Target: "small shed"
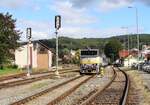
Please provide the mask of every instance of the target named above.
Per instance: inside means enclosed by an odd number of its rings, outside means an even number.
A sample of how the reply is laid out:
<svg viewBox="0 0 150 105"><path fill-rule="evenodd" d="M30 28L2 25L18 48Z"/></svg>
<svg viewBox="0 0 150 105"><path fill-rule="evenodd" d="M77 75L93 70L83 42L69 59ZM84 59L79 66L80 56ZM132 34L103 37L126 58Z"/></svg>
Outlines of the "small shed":
<svg viewBox="0 0 150 105"><path fill-rule="evenodd" d="M49 47L45 45L39 41L34 41L29 44L27 43L21 43L21 46L17 49L15 51L15 64L18 65L19 68L26 68L29 64L31 68L42 69L46 69L50 70L52 65L52 52Z"/></svg>

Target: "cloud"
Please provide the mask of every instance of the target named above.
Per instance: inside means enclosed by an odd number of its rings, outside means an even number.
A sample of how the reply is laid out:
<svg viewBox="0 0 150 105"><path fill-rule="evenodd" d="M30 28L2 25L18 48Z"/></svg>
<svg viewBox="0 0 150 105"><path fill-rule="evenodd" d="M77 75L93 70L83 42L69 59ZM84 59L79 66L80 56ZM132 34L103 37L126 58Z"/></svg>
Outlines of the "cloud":
<svg viewBox="0 0 150 105"><path fill-rule="evenodd" d="M26 4L25 0L0 0L0 7L5 7L13 9L22 7L23 6Z"/></svg>
<svg viewBox="0 0 150 105"><path fill-rule="evenodd" d="M63 1L58 0L60 1L55 1L52 9L56 12L62 16L62 22L63 24L61 29L60 30L59 35L64 36L68 36L76 38L91 37L108 37L113 35L117 35L124 34L123 30L120 30L120 28L112 28L104 29L102 30L97 27L98 28L93 28L93 25L97 23L100 23L99 18L94 15L89 14L88 10L89 9L85 7L89 5L88 4L84 4L85 1L80 2L77 0L73 0ZM117 0L103 0L100 4L100 1L99 4L96 4L98 9L103 8L108 10L122 7L123 6L127 5L132 1L128 0L121 0L123 1ZM86 1L90 4L91 3L93 4L98 2L97 0L88 0ZM80 5L76 6L74 6L78 4ZM103 5L98 5L101 4ZM92 3L93 2L95 3ZM90 27L87 27L88 26Z"/></svg>
<svg viewBox="0 0 150 105"><path fill-rule="evenodd" d="M83 7L87 7L88 5L88 7L93 5L97 3L99 0L70 0L70 1L73 5L75 7L79 7L79 8Z"/></svg>
<svg viewBox="0 0 150 105"><path fill-rule="evenodd" d="M112 36L127 34L128 33L124 32L126 31L120 28L121 27L117 28L118 27L114 28L100 29L88 28L72 27L65 27L63 28L59 31L59 35L64 36L66 36L76 38L85 38L83 37L90 38L104 38ZM129 30L129 33L135 32L135 27L133 30Z"/></svg>
<svg viewBox="0 0 150 105"><path fill-rule="evenodd" d="M88 9L87 8L94 9L97 8L95 9L100 9L102 11L106 11L122 7L127 5L133 2L133 0L68 0L69 3L72 4L73 7L80 8L84 8ZM65 2L65 0L57 0L60 2L61 1Z"/></svg>
<svg viewBox="0 0 150 105"><path fill-rule="evenodd" d="M17 25L18 23L17 28L20 29L23 33L21 37L21 40L26 40L26 29L27 27L31 27L32 29L32 34L33 40L38 39L45 39L50 38L51 29L50 31L51 28L49 27L53 25L50 25L50 23L46 21L36 21L30 20L20 19L22 20L18 20L17 23Z"/></svg>
<svg viewBox="0 0 150 105"><path fill-rule="evenodd" d="M100 9L103 11L106 11L122 7L126 6L130 4L140 2L149 6L150 6L150 0L68 0L72 5L73 6L79 8L85 8L94 7L99 8L100 5ZM61 1L63 0L58 0Z"/></svg>
<svg viewBox="0 0 150 105"><path fill-rule="evenodd" d="M131 34L137 34L135 33L136 31L136 27L130 27L130 29L126 30L122 29L119 27L110 28L102 29L88 28L72 27L64 27L66 28L62 28L59 33L60 36L66 36L76 38L85 38L83 37L90 38L104 38L118 35ZM144 28L142 27L139 28L139 33L143 33Z"/></svg>
<svg viewBox="0 0 150 105"><path fill-rule="evenodd" d="M100 10L103 11L108 11L119 8L130 5L132 2L132 0L104 0L100 3L99 7L100 5Z"/></svg>
<svg viewBox="0 0 150 105"><path fill-rule="evenodd" d="M62 20L64 25L85 25L90 24L96 22L97 19L95 18L97 17L91 16L87 13L86 9L80 8L81 9L77 8L74 8L72 4L69 2L55 2L53 8L56 12L62 16Z"/></svg>
<svg viewBox="0 0 150 105"><path fill-rule="evenodd" d="M113 28L103 29L93 28L95 24L100 23L101 20L96 16L97 14L92 13L93 11L93 7L100 11L108 11L126 6L127 6L133 2L132 0L54 0L53 2L49 2L49 8L51 9L54 14L60 14L62 17L62 27L60 30L59 35L67 36L76 38L89 37L108 37L113 35L124 34L123 30L120 30L120 28ZM17 19L17 27L23 31L23 33L21 39L24 40L26 39L26 29L27 27L31 27L33 31L33 39L40 39L51 38L54 33L54 30L50 30L50 29L54 29L54 24L51 24L47 21L30 20L26 19ZM31 7L33 8L29 10L39 11L42 7L44 5L40 5L39 1L34 3L33 0L29 0L27 3L25 0L0 0L0 7L6 7L16 9L24 7L26 8ZM140 2L147 4L150 4L150 1L146 0L134 0ZM50 23L54 23L52 19Z"/></svg>
<svg viewBox="0 0 150 105"><path fill-rule="evenodd" d="M56 0L59 2L66 2L66 1L72 4L73 7L82 8L84 8L92 5L95 4L96 1L100 1L98 0Z"/></svg>
<svg viewBox="0 0 150 105"><path fill-rule="evenodd" d="M138 0L138 1L143 3L149 6L150 6L150 0Z"/></svg>
<svg viewBox="0 0 150 105"><path fill-rule="evenodd" d="M39 11L41 9L39 4L36 4L39 2L35 2L32 0L0 0L0 7L12 9L16 9L14 10L22 8L27 9L29 8L34 11Z"/></svg>

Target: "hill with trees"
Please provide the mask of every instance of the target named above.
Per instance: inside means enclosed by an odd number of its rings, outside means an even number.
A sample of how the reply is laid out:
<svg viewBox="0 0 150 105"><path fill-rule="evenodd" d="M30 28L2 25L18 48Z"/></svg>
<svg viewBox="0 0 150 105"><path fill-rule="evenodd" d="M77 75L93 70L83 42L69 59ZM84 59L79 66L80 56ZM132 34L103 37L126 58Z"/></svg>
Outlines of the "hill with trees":
<svg viewBox="0 0 150 105"><path fill-rule="evenodd" d="M137 48L137 35L133 34L135 35L121 35L115 36L108 38L86 38L78 39L66 37L59 37L59 57L63 58L63 55L67 54L69 51L74 50L82 49L87 48L92 48L99 49L100 53L105 53L107 57L109 57L112 61L117 59L119 57L118 54L119 50L124 49L128 50L128 40L130 44L130 49L135 48ZM142 49L142 45L150 45L150 34L140 34L140 49ZM52 49L55 55L55 38L47 40L39 40L43 43ZM128 39L129 37L129 41Z"/></svg>
<svg viewBox="0 0 150 105"><path fill-rule="evenodd" d="M115 39L121 42L122 46L126 49L129 47L127 45L128 41L128 36L129 38L130 48L136 48L137 46L137 35L133 34L134 35L128 35L130 36L126 35L115 36L108 38L87 38L77 39L66 37L59 37L59 49L63 49L66 48L70 50L72 49L75 50L85 48L97 48L103 51L105 46L111 39ZM140 48L142 48L142 45L150 45L150 34L140 34ZM42 42L51 48L55 48L55 39L53 38L54 39L45 40L41 40Z"/></svg>

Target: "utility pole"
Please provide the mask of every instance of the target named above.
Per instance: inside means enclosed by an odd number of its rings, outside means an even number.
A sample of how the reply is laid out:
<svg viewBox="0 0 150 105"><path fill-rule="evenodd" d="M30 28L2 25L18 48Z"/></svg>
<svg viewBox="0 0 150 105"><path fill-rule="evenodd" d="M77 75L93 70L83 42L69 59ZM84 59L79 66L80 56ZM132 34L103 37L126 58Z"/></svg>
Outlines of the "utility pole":
<svg viewBox="0 0 150 105"><path fill-rule="evenodd" d="M129 68L129 63L130 51L130 40L129 42L130 38L129 33L128 35L128 66Z"/></svg>
<svg viewBox="0 0 150 105"><path fill-rule="evenodd" d="M130 40L130 47L132 50L133 45L131 44L133 43L132 40L132 32L131 35L129 42Z"/></svg>
<svg viewBox="0 0 150 105"><path fill-rule="evenodd" d="M58 49L59 51L58 46L58 30L60 29L61 25L61 17L62 16L59 15L55 16L55 26L56 32L55 30L56 38L56 73L55 71L56 76L60 77L59 76L58 65Z"/></svg>

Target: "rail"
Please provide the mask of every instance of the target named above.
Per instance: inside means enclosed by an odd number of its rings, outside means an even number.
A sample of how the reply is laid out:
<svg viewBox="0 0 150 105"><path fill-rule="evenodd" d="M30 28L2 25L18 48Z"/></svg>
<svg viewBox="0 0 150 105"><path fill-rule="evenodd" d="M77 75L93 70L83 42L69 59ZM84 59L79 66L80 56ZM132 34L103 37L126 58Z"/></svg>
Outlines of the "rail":
<svg viewBox="0 0 150 105"><path fill-rule="evenodd" d="M11 81L13 82L0 83L0 89L4 88L8 88L14 86L24 85L30 83L35 82L40 80L50 78L48 77L53 77L54 74L47 74L45 75L33 78L29 78L21 80ZM80 71L76 69L74 70L61 71L60 74L68 73L71 72L76 71Z"/></svg>
<svg viewBox="0 0 150 105"><path fill-rule="evenodd" d="M66 92L64 93L60 96L55 99L47 104L48 105L52 105L56 104L62 100L73 92L84 83L88 81L89 80L94 77L94 75L89 77L88 78L81 82L77 85L73 87Z"/></svg>
<svg viewBox="0 0 150 105"><path fill-rule="evenodd" d="M112 83L116 77L117 75L116 71L115 71L113 67L114 76L113 74L113 76L108 84L104 86L105 87L101 90L99 90L96 92L85 101L79 105L87 105L93 101L95 97L103 91L112 84Z"/></svg>
<svg viewBox="0 0 150 105"><path fill-rule="evenodd" d="M40 92L30 96L18 101L11 104L9 105L21 105L26 103L32 100L45 94L48 92L49 92L55 89L68 83L77 79L81 78L83 76L78 76L74 78L64 82L52 87Z"/></svg>
<svg viewBox="0 0 150 105"><path fill-rule="evenodd" d="M126 81L125 82L125 86L122 97L120 101L119 105L126 105L127 97L128 95L130 82L128 76L124 71L119 68L118 69L125 75Z"/></svg>

